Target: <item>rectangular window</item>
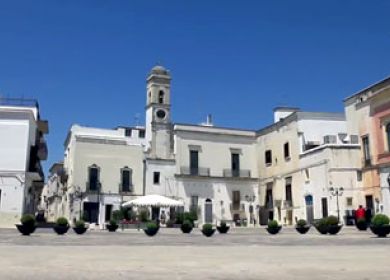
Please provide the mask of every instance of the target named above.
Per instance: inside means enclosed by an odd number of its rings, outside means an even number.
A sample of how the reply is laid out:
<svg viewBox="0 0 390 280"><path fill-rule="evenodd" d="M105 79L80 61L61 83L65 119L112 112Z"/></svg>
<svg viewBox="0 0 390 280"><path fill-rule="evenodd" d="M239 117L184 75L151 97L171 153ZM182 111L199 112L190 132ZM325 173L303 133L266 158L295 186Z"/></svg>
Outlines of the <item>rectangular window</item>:
<svg viewBox="0 0 390 280"><path fill-rule="evenodd" d="M322 205L322 214L323 218L329 217L328 216L328 205L327 198L323 198L321 199Z"/></svg>
<svg viewBox="0 0 390 280"><path fill-rule="evenodd" d="M129 192L131 191L130 187L131 189L132 181L131 183L132 171L129 169L123 169L122 172L122 192Z"/></svg>
<svg viewBox="0 0 390 280"><path fill-rule="evenodd" d="M346 199L346 203L348 207L352 207L353 205L353 198L351 197L347 197Z"/></svg>
<svg viewBox="0 0 390 280"><path fill-rule="evenodd" d="M284 156L286 160L290 159L290 147L288 142L284 144Z"/></svg>
<svg viewBox="0 0 390 280"><path fill-rule="evenodd" d="M196 150L190 150L190 175L199 175L199 152Z"/></svg>
<svg viewBox="0 0 390 280"><path fill-rule="evenodd" d="M145 138L145 130L139 130L139 138Z"/></svg>
<svg viewBox="0 0 390 280"><path fill-rule="evenodd" d="M199 212L198 211L198 196L191 196L190 212L195 213Z"/></svg>
<svg viewBox="0 0 390 280"><path fill-rule="evenodd" d="M89 190L92 191L96 191L98 190L99 178L99 171L97 167L90 167L89 170Z"/></svg>
<svg viewBox="0 0 390 280"><path fill-rule="evenodd" d="M358 170L360 171L357 171L357 181L360 182L362 181L362 171Z"/></svg>
<svg viewBox="0 0 390 280"><path fill-rule="evenodd" d="M241 200L240 191L233 191L233 210L240 210Z"/></svg>
<svg viewBox="0 0 390 280"><path fill-rule="evenodd" d="M131 137L132 135L132 129L130 128L126 128L125 131L125 136L127 137Z"/></svg>
<svg viewBox="0 0 390 280"><path fill-rule="evenodd" d="M286 183L285 188L286 198L285 196L286 201L292 204L292 178L286 178Z"/></svg>
<svg viewBox="0 0 390 280"><path fill-rule="evenodd" d="M273 183L267 183L266 188L267 188L265 201L266 203L266 208L269 209L273 209Z"/></svg>
<svg viewBox="0 0 390 280"><path fill-rule="evenodd" d="M240 175L240 155L237 153L232 153L231 156L231 162L232 176L235 177L239 177Z"/></svg>
<svg viewBox="0 0 390 280"><path fill-rule="evenodd" d="M272 165L272 152L271 150L267 150L265 153L265 161L266 165Z"/></svg>
<svg viewBox="0 0 390 280"><path fill-rule="evenodd" d="M0 188L0 190L0 210L1 208L1 204L2 192Z"/></svg>
<svg viewBox="0 0 390 280"><path fill-rule="evenodd" d="M153 175L153 184L157 185L160 184L160 172L154 172Z"/></svg>
<svg viewBox="0 0 390 280"><path fill-rule="evenodd" d="M364 158L364 162L365 166L371 165L371 159L370 148L369 137L367 136L363 136L365 137L362 137L363 148Z"/></svg>

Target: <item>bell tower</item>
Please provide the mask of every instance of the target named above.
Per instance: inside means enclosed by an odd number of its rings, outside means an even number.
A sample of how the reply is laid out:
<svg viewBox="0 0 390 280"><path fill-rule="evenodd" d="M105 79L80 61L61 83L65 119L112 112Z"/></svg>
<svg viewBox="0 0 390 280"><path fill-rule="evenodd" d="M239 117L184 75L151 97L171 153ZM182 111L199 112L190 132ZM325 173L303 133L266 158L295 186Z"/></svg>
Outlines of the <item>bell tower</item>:
<svg viewBox="0 0 390 280"><path fill-rule="evenodd" d="M160 65L153 67L147 78L147 84L146 88L147 90L146 119L146 138L149 144L148 148L149 150L149 155L154 158L168 159L172 157L171 146L171 139L172 131L171 118L170 89L171 77L169 71Z"/></svg>

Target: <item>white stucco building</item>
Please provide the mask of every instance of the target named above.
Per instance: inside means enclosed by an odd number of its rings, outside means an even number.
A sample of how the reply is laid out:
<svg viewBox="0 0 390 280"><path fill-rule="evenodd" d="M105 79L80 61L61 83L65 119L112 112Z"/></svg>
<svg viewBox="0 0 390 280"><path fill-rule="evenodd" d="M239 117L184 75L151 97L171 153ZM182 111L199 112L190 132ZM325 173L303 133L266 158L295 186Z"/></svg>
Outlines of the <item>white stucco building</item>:
<svg viewBox="0 0 390 280"><path fill-rule="evenodd" d="M67 180L65 186L66 215L74 220L80 217L82 212L87 213L88 221L102 225L108 221L113 210L118 209L123 202L148 194L160 194L184 201L186 211L198 212L199 223L217 223L222 220L248 225L266 223L270 217L284 224L292 224L300 218L311 220L340 212L340 218L345 217L345 210L355 209L361 200L359 193L360 187L358 159L360 149L359 140L355 135L348 134L345 114L301 112L298 108L277 108L274 113L274 124L259 130L246 130L218 127L213 125L210 117L206 123L199 125L174 123L171 118L171 77L169 71L160 66L155 66L147 77L146 88L146 122L144 127L121 127L114 129L102 129L73 125L65 142L64 168ZM332 187L341 187L345 190L337 208L336 199L331 192Z"/></svg>
<svg viewBox="0 0 390 280"><path fill-rule="evenodd" d="M19 222L21 215L25 213L30 213L35 214L40 198L40 194L43 187L44 177L41 165L41 160L47 160L47 146L44 138L44 134L48 133L48 123L40 119L38 102L32 100L4 99L0 99L0 227L10 227Z"/></svg>

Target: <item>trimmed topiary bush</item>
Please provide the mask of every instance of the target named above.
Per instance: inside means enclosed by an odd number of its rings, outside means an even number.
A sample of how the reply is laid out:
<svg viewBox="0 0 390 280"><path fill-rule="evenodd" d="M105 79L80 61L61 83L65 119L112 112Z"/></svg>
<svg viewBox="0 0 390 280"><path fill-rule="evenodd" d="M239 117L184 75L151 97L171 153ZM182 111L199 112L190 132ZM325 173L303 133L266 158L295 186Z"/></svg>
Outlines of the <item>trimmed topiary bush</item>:
<svg viewBox="0 0 390 280"><path fill-rule="evenodd" d="M213 236L215 232L215 229L213 229L213 225L209 224L204 224L202 228L202 232L204 236L209 237Z"/></svg>
<svg viewBox="0 0 390 280"><path fill-rule="evenodd" d="M296 230L301 234L305 234L309 231L311 227L307 222L307 221L302 219L297 221Z"/></svg>
<svg viewBox="0 0 390 280"><path fill-rule="evenodd" d="M338 225L339 223L339 221L337 217L333 216L330 216L326 218L326 222L329 226L334 225Z"/></svg>
<svg viewBox="0 0 390 280"><path fill-rule="evenodd" d="M368 224L366 220L367 219L361 218L359 219L358 219L356 223L356 227L361 231L366 231L368 227Z"/></svg>
<svg viewBox="0 0 390 280"><path fill-rule="evenodd" d="M390 221L389 217L383 214L378 214L374 216L371 222L371 225L375 227L377 227L385 225L389 225Z"/></svg>
<svg viewBox="0 0 390 280"><path fill-rule="evenodd" d="M371 222L371 228L370 226L371 231L379 237L385 237L390 234L390 224L389 226L390 221L389 217L383 214L379 214L375 215Z"/></svg>
<svg viewBox="0 0 390 280"><path fill-rule="evenodd" d="M323 218L319 220L315 223L315 227L318 231L320 233L324 235L328 233L328 226L327 219L325 218Z"/></svg>
<svg viewBox="0 0 390 280"><path fill-rule="evenodd" d="M36 227L36 220L34 216L30 214L25 214L20 218L21 223L20 225L16 225L17 228L21 234L27 236L31 234L35 231Z"/></svg>
<svg viewBox="0 0 390 280"><path fill-rule="evenodd" d="M76 220L75 226L73 228L74 232L80 235L84 234L87 230L87 228L85 224L84 220L78 220L77 222Z"/></svg>
<svg viewBox="0 0 390 280"><path fill-rule="evenodd" d="M61 217L56 220L56 222L54 228L53 228L55 232L59 235L63 235L68 232L69 228L69 224L68 220L64 217Z"/></svg>
<svg viewBox="0 0 390 280"><path fill-rule="evenodd" d="M159 230L159 227L156 223L152 222L151 222L146 225L146 229L144 229L145 234L151 237L156 235L157 234Z"/></svg>
<svg viewBox="0 0 390 280"><path fill-rule="evenodd" d="M115 231L119 228L117 220L113 219L112 218L106 226L109 232L117 232Z"/></svg>
<svg viewBox="0 0 390 280"><path fill-rule="evenodd" d="M227 234L230 229L229 225L228 227L225 221L221 221L220 226L217 227L218 232L221 234Z"/></svg>
<svg viewBox="0 0 390 280"><path fill-rule="evenodd" d="M181 229L183 233L188 234L192 232L193 228L193 223L191 221L187 220L186 221L185 220L181 226Z"/></svg>
<svg viewBox="0 0 390 280"><path fill-rule="evenodd" d="M267 229L268 233L274 235L278 234L282 228L283 227L279 225L277 221L273 220L271 221L269 221Z"/></svg>

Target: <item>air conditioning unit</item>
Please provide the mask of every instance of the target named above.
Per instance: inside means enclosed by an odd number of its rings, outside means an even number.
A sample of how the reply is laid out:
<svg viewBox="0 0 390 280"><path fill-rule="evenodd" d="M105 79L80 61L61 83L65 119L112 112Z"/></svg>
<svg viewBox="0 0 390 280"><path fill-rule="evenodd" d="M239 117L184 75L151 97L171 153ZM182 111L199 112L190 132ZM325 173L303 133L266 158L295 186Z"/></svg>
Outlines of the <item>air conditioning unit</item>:
<svg viewBox="0 0 390 280"><path fill-rule="evenodd" d="M335 135L327 135L325 136L324 137L324 144L335 144L337 143L337 139Z"/></svg>

